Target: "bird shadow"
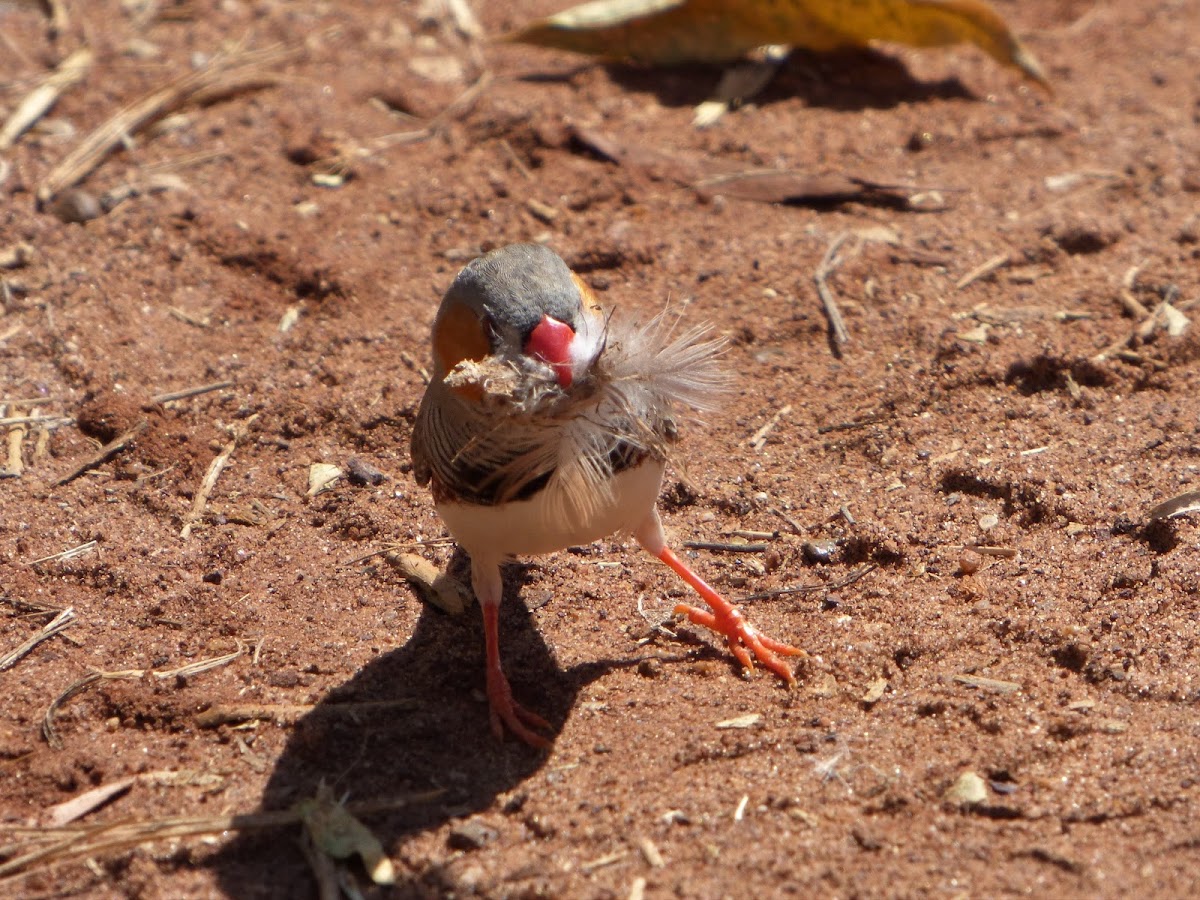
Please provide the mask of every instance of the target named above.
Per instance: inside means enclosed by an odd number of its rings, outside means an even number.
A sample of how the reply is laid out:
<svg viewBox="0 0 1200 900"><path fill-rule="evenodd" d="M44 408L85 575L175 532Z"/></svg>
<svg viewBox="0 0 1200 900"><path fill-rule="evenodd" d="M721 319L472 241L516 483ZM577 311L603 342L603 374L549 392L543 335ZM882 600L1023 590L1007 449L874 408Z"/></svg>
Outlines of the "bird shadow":
<svg viewBox="0 0 1200 900"><path fill-rule="evenodd" d="M905 104L923 103L939 99L979 100L978 96L954 76L932 81L919 81L900 60L874 48L855 48L819 53L796 48L792 50L765 88L752 99L755 104L763 106L794 98L801 98L807 106L844 111L862 111L868 109L889 109ZM601 62L614 81L630 92L654 94L662 105L669 107L692 107L712 97L727 66L707 64L684 64L665 68L616 62ZM590 66L586 64L574 67L560 75L533 73L523 77L527 81L572 80Z"/></svg>
<svg viewBox="0 0 1200 900"><path fill-rule="evenodd" d="M348 681L334 689L295 726L262 794L261 811L288 810L300 800L314 796L320 783L330 786L335 797L347 796L350 802L412 797L439 791L437 798L416 801L364 819L392 856L405 838L485 808L539 770L549 756L510 737L499 743L489 730L487 705L483 693L483 639L480 618L474 606L463 616L452 616L424 604L412 636L404 645L373 660ZM515 696L549 721L553 740L560 733L580 691L611 670L638 664L638 659L593 661L563 671L535 627L528 607L516 597L525 569L510 566L505 569L505 600L501 608L501 640L505 665ZM241 898L293 898L313 895L313 879L299 844L298 827L284 840L279 832L241 832L210 861L226 895ZM385 896L422 898L441 896L436 871L404 875ZM393 703L387 712L363 704ZM372 888L366 896L382 896Z"/></svg>

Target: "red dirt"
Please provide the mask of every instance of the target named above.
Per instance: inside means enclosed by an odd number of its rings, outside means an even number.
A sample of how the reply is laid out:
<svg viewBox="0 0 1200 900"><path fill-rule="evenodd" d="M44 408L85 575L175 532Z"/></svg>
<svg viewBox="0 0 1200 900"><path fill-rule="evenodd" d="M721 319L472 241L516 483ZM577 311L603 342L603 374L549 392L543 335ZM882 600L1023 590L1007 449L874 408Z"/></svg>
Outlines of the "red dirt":
<svg viewBox="0 0 1200 900"><path fill-rule="evenodd" d="M6 110L86 35L98 54L92 72L5 156L0 250L30 244L28 263L5 271L0 337L1 414L65 417L39 452L36 430L22 439L23 474L0 483L0 653L19 645L51 617L29 609L74 607L79 621L0 675L0 847L18 842L12 829L88 788L141 776L83 824L286 809L325 782L352 803L442 794L364 818L396 864L399 887L371 895L520 897L979 896L1186 896L1198 889L1200 516L1148 523L1153 504L1200 486L1200 328L1138 335L1121 290L1151 310L1166 298L1194 320L1200 292L1200 4L1060 1L999 6L1044 64L1057 90L1051 99L971 49L793 56L758 100L701 132L689 120L720 75L715 68L647 71L516 46L475 49L407 5L190 3L139 21L131 4L71 4L71 28L54 41L36 8L0 6ZM489 734L477 609L455 618L424 604L377 551L444 534L426 492L412 482L406 453L434 309L455 273L474 253L517 240L547 240L620 315L674 307L730 336L740 392L724 413L689 431L661 505L673 540L731 541L731 530L770 532L766 553L687 551L698 572L734 598L806 585L812 590L743 603L763 631L806 648L794 691L761 673L743 679L723 646L694 626L654 627L686 593L661 564L616 540L511 567L503 616L505 661L518 697L554 723L554 748L546 755ZM295 827L151 843L0 877L0 894L22 897L316 897ZM303 39L280 84L191 108L110 156L82 186L93 195L167 171L173 189L142 192L83 225L37 211L34 190L83 134L242 34L252 47ZM700 166L856 176L912 191L816 206L752 203L680 183ZM873 237L828 277L851 337L835 355L812 277L832 239L855 229ZM60 706L55 749L40 731L50 702L92 671L169 670L236 649L258 648L201 675L99 681ZM354 457L387 477L306 497L309 465ZM315 704L304 714L204 728L204 714L235 704ZM476 5L490 34L560 6L542 1ZM240 436L189 538L180 536L207 469ZM616 164L579 141L578 128L642 152ZM961 808L944 795L966 771L982 777L985 797ZM77 478L55 483L142 421L145 430ZM233 386L162 404L154 396L220 380ZM350 176L328 188L312 182L336 157ZM1003 253L1008 261L957 289L966 274ZM481 90L448 109L482 70L492 74ZM748 440L786 406L760 450ZM35 562L94 540L89 553ZM383 140L426 127L426 140ZM450 546L421 551L444 566Z"/></svg>

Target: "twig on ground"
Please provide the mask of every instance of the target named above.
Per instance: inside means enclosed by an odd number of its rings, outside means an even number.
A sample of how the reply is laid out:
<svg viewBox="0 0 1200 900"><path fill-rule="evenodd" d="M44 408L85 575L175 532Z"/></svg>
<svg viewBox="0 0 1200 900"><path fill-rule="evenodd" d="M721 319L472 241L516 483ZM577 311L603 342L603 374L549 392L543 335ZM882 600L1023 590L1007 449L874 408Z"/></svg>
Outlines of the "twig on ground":
<svg viewBox="0 0 1200 900"><path fill-rule="evenodd" d="M42 397L40 398L21 398L17 399L7 398L0 398L0 404L15 406L23 406L27 407L47 405L57 402L57 398L49 397Z"/></svg>
<svg viewBox="0 0 1200 900"><path fill-rule="evenodd" d="M12 416L0 418L0 427L16 425L36 425L40 427L58 427L71 424L75 421L69 417L57 417L32 414L23 416Z"/></svg>
<svg viewBox="0 0 1200 900"><path fill-rule="evenodd" d="M300 846L316 882L318 900L341 900L341 891L338 881L338 874L336 865L333 859L315 847L311 833L306 829L301 833Z"/></svg>
<svg viewBox="0 0 1200 900"><path fill-rule="evenodd" d="M769 546L765 543L710 542L704 541L684 541L682 544L683 548L705 550L716 552L745 553L765 553Z"/></svg>
<svg viewBox="0 0 1200 900"><path fill-rule="evenodd" d="M264 69L284 61L294 50L278 46L264 50L216 56L204 69L184 75L126 106L94 130L52 170L37 190L38 201L43 207L61 192L85 179L111 152L148 123L191 102L201 103L210 102L239 92L273 84L278 77L265 73Z"/></svg>
<svg viewBox="0 0 1200 900"><path fill-rule="evenodd" d="M820 426L817 430L818 434L826 434L841 431L845 431L854 430L876 424L887 419L887 415L883 413L872 413L860 419L847 422L830 425Z"/></svg>
<svg viewBox="0 0 1200 900"><path fill-rule="evenodd" d="M192 506L184 521L180 536L185 539L189 538L194 526L202 517L204 509L220 475L235 450L238 443L246 434L251 424L259 417L257 413L245 421L234 433L230 441L211 463L194 497Z"/></svg>
<svg viewBox="0 0 1200 900"><path fill-rule="evenodd" d="M229 380L224 380L177 391L156 395L151 398L155 403L162 404L178 400L185 399L215 391L222 390L234 386L235 381Z"/></svg>
<svg viewBox="0 0 1200 900"><path fill-rule="evenodd" d="M533 176L528 167L519 157L509 142L505 139L501 139L499 145L513 166L524 179L528 181L533 180Z"/></svg>
<svg viewBox="0 0 1200 900"><path fill-rule="evenodd" d="M777 410L768 422L758 429L748 442L752 449L757 451L761 451L767 442L767 438L770 433L778 424L782 419L792 411L792 405L786 405L780 409Z"/></svg>
<svg viewBox="0 0 1200 900"><path fill-rule="evenodd" d="M1137 277L1143 265L1138 264L1128 269L1122 279L1122 283L1118 296L1126 312L1132 317L1140 321L1145 319L1150 315L1150 311L1132 293Z"/></svg>
<svg viewBox="0 0 1200 900"><path fill-rule="evenodd" d="M782 510L776 507L768 507L769 511L783 521L788 527L791 533L797 535L801 535L804 533L800 524Z"/></svg>
<svg viewBox="0 0 1200 900"><path fill-rule="evenodd" d="M794 586L757 593L744 597L741 602L747 602L773 598L798 593L807 593L838 590L847 587L864 577L879 566L872 563L863 566L837 582Z"/></svg>
<svg viewBox="0 0 1200 900"><path fill-rule="evenodd" d="M54 482L55 487L61 486L72 481L92 468L103 463L113 455L128 445L148 427L148 420L143 419L128 431L103 446L85 461Z"/></svg>
<svg viewBox="0 0 1200 900"><path fill-rule="evenodd" d="M9 149L18 138L45 114L63 93L85 76L93 61L93 52L85 47L74 52L63 61L56 70L44 78L39 85L30 92L7 119L0 131L0 152Z"/></svg>
<svg viewBox="0 0 1200 900"><path fill-rule="evenodd" d="M401 360L412 370L416 372L421 377L424 384L428 385L431 379L429 373L426 368L419 363L406 351L401 349L398 354Z"/></svg>
<svg viewBox="0 0 1200 900"><path fill-rule="evenodd" d="M961 290L974 282L991 274L1004 266L1009 264L1011 260L1008 251L994 256L969 271L956 282L955 289Z"/></svg>
<svg viewBox="0 0 1200 900"><path fill-rule="evenodd" d="M834 354L840 356L840 348L851 339L835 298L827 283L827 278L844 262L852 256L857 254L861 248L861 239L852 232L842 232L832 240L814 274L813 279L829 322L830 333ZM853 242L851 249L844 256L839 251L849 242Z"/></svg>
<svg viewBox="0 0 1200 900"><path fill-rule="evenodd" d="M63 608L6 596L0 596L0 602L7 604L27 617L32 616L56 615L62 612Z"/></svg>
<svg viewBox="0 0 1200 900"><path fill-rule="evenodd" d="M49 639L74 623L77 617L73 608L69 607L57 615L54 619L12 651L0 656L0 672L9 669L41 642Z"/></svg>

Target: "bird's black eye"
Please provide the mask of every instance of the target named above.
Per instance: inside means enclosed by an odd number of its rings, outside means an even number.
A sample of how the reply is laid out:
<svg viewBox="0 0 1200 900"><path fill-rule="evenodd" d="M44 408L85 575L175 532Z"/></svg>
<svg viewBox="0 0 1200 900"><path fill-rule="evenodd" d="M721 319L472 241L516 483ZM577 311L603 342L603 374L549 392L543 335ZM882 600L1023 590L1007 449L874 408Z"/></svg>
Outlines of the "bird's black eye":
<svg viewBox="0 0 1200 900"><path fill-rule="evenodd" d="M500 334L493 318L490 314L484 313L482 317L483 330L487 336L491 350L494 352L499 344L500 340Z"/></svg>

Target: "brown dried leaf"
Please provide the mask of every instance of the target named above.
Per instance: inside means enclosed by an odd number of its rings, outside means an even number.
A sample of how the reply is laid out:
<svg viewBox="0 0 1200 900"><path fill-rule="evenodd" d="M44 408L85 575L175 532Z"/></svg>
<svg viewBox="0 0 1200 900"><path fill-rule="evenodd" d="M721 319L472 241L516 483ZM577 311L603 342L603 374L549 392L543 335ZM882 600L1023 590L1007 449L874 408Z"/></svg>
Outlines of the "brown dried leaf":
<svg viewBox="0 0 1200 900"><path fill-rule="evenodd" d="M393 552L386 554L385 558L392 564L398 567L406 579L420 590L427 601L450 615L461 615L473 598L466 587L447 573L441 571L432 563L417 554Z"/></svg>

